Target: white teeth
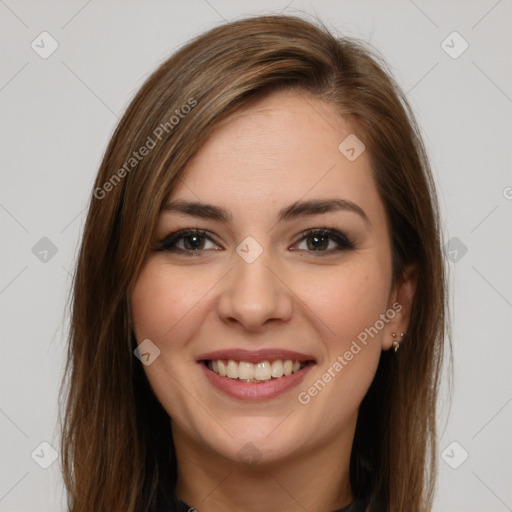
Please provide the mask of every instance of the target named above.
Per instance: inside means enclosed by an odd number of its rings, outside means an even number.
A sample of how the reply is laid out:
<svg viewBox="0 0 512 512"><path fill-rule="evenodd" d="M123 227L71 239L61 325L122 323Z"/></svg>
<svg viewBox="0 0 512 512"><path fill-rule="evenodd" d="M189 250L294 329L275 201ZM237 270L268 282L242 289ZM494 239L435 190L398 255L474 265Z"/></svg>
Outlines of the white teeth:
<svg viewBox="0 0 512 512"><path fill-rule="evenodd" d="M271 378L271 366L270 362L266 361L258 363L254 366L254 378L259 381L267 380Z"/></svg>
<svg viewBox="0 0 512 512"><path fill-rule="evenodd" d="M238 363L232 360L229 360L226 369L226 376L233 379L237 379L238 377Z"/></svg>
<svg viewBox="0 0 512 512"><path fill-rule="evenodd" d="M224 376L226 376L226 366L222 360L218 360L218 371L219 375Z"/></svg>
<svg viewBox="0 0 512 512"><path fill-rule="evenodd" d="M272 377L277 378L282 377L284 373L283 368L283 364L281 360L277 360L272 363L272 372L271 370Z"/></svg>
<svg viewBox="0 0 512 512"><path fill-rule="evenodd" d="M238 366L238 375L239 379L244 380L251 380L255 378L255 368L253 364L252 363L244 362L240 362Z"/></svg>
<svg viewBox="0 0 512 512"><path fill-rule="evenodd" d="M262 361L256 364L243 361L238 362L233 360L214 360L208 362L208 367L214 372L220 375L233 379L238 379L247 382L262 382L296 373L306 365L306 362L295 361L291 360L276 360L272 362L266 361Z"/></svg>

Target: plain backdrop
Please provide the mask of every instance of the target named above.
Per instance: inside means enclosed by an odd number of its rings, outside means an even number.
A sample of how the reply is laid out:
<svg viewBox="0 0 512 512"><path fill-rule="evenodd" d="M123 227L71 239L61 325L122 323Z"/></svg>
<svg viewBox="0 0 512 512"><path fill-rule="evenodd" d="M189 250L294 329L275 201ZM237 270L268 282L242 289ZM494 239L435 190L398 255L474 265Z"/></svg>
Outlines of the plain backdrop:
<svg viewBox="0 0 512 512"><path fill-rule="evenodd" d="M223 22L248 15L281 12L317 16L339 33L370 41L387 60L412 105L422 129L439 189L452 285L453 341L455 364L454 392L451 406L443 399L439 428L439 487L434 512L504 512L512 510L512 384L511 316L512 310L512 176L511 169L512 115L512 0L449 1L401 0L386 1L264 1L192 0L185 2L157 1L30 1L0 0L0 123L1 159L0 218L2 233L0 279L1 330L0 419L0 512L38 512L66 510L58 460L52 462L58 450L58 392L63 369L67 323L65 304L94 176L119 117L148 74L176 49L192 37Z"/></svg>

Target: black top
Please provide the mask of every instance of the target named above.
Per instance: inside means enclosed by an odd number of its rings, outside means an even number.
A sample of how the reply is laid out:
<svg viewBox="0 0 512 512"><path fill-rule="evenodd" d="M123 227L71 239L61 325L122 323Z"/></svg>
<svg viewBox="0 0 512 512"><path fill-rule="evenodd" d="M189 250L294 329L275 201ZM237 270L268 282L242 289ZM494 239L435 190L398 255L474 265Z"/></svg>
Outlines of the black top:
<svg viewBox="0 0 512 512"><path fill-rule="evenodd" d="M161 503L161 506L157 510L157 512L200 512L186 504L186 503L178 499L178 505L173 507L172 503L167 500L166 499L165 503ZM332 512L365 512L367 504L367 500L356 500L347 506Z"/></svg>

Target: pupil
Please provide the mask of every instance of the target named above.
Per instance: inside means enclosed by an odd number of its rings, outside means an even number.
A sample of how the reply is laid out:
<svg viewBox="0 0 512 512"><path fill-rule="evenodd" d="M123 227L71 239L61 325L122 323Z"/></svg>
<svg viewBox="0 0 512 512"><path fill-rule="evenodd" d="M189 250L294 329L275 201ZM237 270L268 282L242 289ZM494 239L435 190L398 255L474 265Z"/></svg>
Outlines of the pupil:
<svg viewBox="0 0 512 512"><path fill-rule="evenodd" d="M188 240L189 244L185 243L185 245L188 245L192 247L190 248L197 249L201 244L201 237L197 235L191 235L185 238L186 243ZM189 248L191 247L186 247Z"/></svg>
<svg viewBox="0 0 512 512"><path fill-rule="evenodd" d="M318 248L324 246L325 244L322 240L323 238L324 242L326 237L322 236L313 236L312 238L313 242L313 246L314 248Z"/></svg>

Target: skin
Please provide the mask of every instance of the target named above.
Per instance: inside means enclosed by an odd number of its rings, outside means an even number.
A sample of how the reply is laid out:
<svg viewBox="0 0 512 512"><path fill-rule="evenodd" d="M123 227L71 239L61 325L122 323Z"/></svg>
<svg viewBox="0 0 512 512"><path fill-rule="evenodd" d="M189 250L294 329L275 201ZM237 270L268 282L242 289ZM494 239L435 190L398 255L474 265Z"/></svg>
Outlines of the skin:
<svg viewBox="0 0 512 512"><path fill-rule="evenodd" d="M203 252L198 255L156 250L150 253L132 294L133 325L138 343L149 337L162 353L144 369L157 397L171 417L179 471L177 495L200 512L233 511L266 512L270 503L274 511L332 511L353 501L349 480L349 461L359 406L375 374L382 351L392 348L392 333L406 332L417 278L413 268L408 268L403 281L393 286L389 229L383 203L379 197L366 150L352 163L337 148L352 131L348 120L340 119L326 103L305 93L282 91L262 99L221 126L192 160L169 199L183 199L221 206L233 215L229 224L173 212L162 212L155 230L155 243L182 229L191 227L206 230L212 239L201 238ZM277 347L313 355L317 363L299 386L273 399L251 402L228 397L210 384L195 359L200 353L233 347L253 349ZM309 389L350 346L360 333L374 324L397 301L403 308L361 349L325 387L305 405L297 400L298 393ZM351 200L363 209L370 223L352 211L336 211L276 222L277 211L299 200L336 197ZM298 242L299 237L310 228L338 229L353 241L355 249L335 251L339 244L328 237L317 252L312 237ZM248 235L254 238L264 251L249 265L235 250ZM237 454L248 441L255 446L260 458L253 465L241 462ZM176 241L179 248L194 252L189 239Z"/></svg>

